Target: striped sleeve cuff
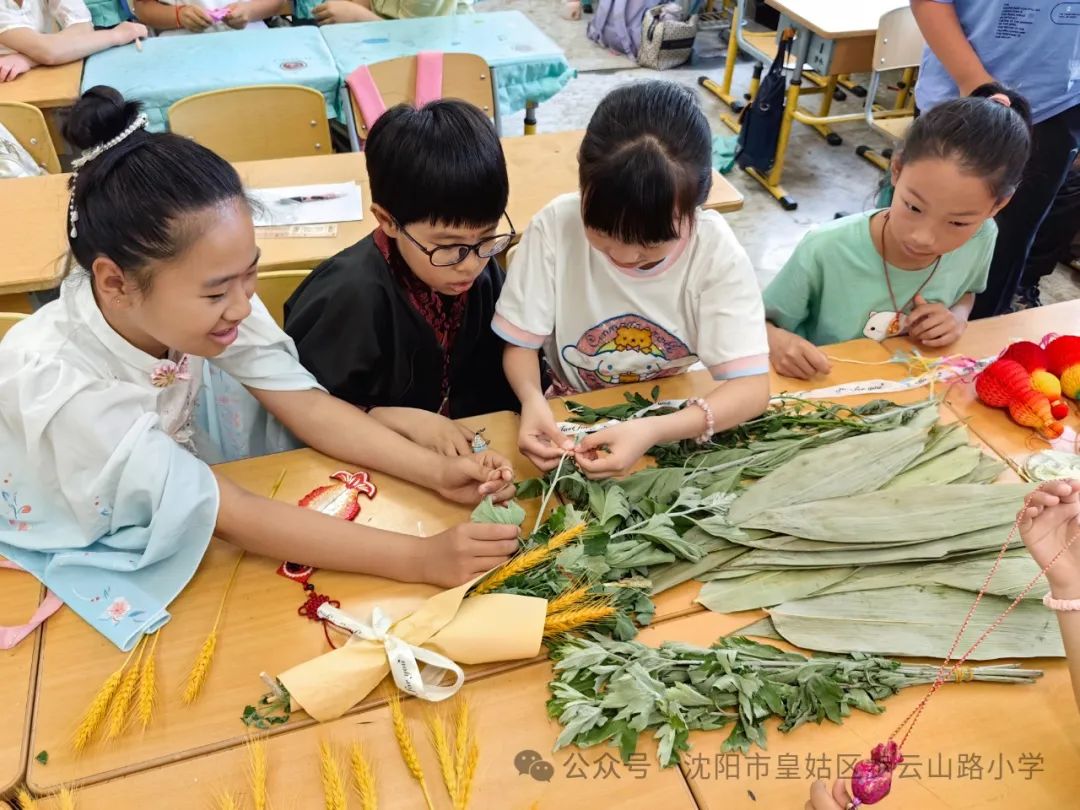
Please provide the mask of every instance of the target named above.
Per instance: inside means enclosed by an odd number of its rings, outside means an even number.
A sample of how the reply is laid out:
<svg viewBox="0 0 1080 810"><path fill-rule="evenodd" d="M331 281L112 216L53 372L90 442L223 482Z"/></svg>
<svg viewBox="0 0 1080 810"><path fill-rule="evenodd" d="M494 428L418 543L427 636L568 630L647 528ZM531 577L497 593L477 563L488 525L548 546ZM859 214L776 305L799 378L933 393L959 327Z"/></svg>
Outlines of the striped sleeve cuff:
<svg viewBox="0 0 1080 810"><path fill-rule="evenodd" d="M709 372L714 380L720 381L764 374L769 372L768 354L762 354L742 358L708 367Z"/></svg>
<svg viewBox="0 0 1080 810"><path fill-rule="evenodd" d="M531 349L541 349L547 336L532 333L517 327L500 314L496 313L493 318L492 329L499 337L508 343L519 347Z"/></svg>

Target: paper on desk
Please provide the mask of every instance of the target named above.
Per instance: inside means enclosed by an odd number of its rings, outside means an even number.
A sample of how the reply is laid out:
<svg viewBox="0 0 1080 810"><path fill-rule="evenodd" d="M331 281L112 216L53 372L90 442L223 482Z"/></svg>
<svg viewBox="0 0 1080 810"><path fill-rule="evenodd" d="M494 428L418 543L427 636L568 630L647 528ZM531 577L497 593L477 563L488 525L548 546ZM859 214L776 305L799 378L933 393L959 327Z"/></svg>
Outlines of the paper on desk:
<svg viewBox="0 0 1080 810"><path fill-rule="evenodd" d="M357 221L363 220L361 189L356 182L253 189L248 193L255 202L253 214L254 224L258 227L314 224Z"/></svg>

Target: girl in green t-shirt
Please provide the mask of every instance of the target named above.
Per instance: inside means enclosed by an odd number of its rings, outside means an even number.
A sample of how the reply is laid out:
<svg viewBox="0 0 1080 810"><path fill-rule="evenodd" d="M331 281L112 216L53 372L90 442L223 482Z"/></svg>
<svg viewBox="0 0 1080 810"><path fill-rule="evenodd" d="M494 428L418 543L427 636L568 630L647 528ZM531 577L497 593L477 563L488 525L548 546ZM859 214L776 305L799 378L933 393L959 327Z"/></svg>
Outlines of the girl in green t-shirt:
<svg viewBox="0 0 1080 810"><path fill-rule="evenodd" d="M1030 116L1025 99L992 83L976 89L973 96L944 103L915 120L903 145L896 151L891 172L895 191L890 208L853 215L828 223L807 234L764 294L771 362L779 374L804 379L830 372L830 362L818 346L864 337L880 340L905 333L927 348L949 346L963 334L976 294L984 289L997 231L992 217L1008 203L1020 181L1030 148Z"/></svg>

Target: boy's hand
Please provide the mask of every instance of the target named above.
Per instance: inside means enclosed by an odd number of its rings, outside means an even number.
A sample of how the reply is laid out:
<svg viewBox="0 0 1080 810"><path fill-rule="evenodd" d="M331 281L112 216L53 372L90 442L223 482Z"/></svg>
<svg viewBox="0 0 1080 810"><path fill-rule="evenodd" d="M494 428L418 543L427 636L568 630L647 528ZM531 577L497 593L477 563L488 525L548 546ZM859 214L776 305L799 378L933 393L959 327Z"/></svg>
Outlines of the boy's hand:
<svg viewBox="0 0 1080 810"><path fill-rule="evenodd" d="M475 432L441 415L420 409L399 407L381 407L372 409L370 413L375 419L416 443L444 455L453 457L471 454L471 443Z"/></svg>
<svg viewBox="0 0 1080 810"><path fill-rule="evenodd" d="M823 352L809 341L793 333L775 326L770 326L768 333L770 360L777 373L789 377L806 380L818 375L827 375L831 370L831 363Z"/></svg>
<svg viewBox="0 0 1080 810"><path fill-rule="evenodd" d="M181 26L185 29L192 32L199 33L204 31L208 28L213 25L213 20L204 8L194 5L187 4L181 7L179 13L179 18Z"/></svg>
<svg viewBox="0 0 1080 810"><path fill-rule="evenodd" d="M508 461L498 454L490 451L447 459L440 477L440 484L436 491L449 500L464 504L476 504L490 495L496 502L504 501L514 496L513 471Z"/></svg>
<svg viewBox="0 0 1080 810"><path fill-rule="evenodd" d="M909 337L927 347L943 347L955 343L963 334L967 322L959 317L942 303L928 301L919 294L914 299L915 307L909 315L908 326Z"/></svg>
<svg viewBox="0 0 1080 810"><path fill-rule="evenodd" d="M655 434L649 419L639 419L612 426L588 435L579 443L575 451L575 456L578 466L591 479L603 479L626 473L655 443Z"/></svg>
<svg viewBox="0 0 1080 810"><path fill-rule="evenodd" d="M845 810L851 805L851 799L842 780L835 780L831 792L824 781L818 779L811 787L810 798L804 806L804 810Z"/></svg>
<svg viewBox="0 0 1080 810"><path fill-rule="evenodd" d="M376 21L381 19L376 13L358 3L347 0L327 0L314 8L313 17L319 25L369 21Z"/></svg>
<svg viewBox="0 0 1080 810"><path fill-rule="evenodd" d="M1020 528L1021 537L1030 554L1041 567L1048 565L1074 534L1080 531L1080 480L1047 482L1030 496L1029 505L1022 513ZM1058 599L1080 599L1080 538L1077 538L1046 573L1052 596Z"/></svg>
<svg viewBox="0 0 1080 810"><path fill-rule="evenodd" d="M20 53L7 54L9 55L0 56L0 82L5 82L13 80L29 70L37 64L28 57Z"/></svg>
<svg viewBox="0 0 1080 810"><path fill-rule="evenodd" d="M518 439L520 451L541 470L545 472L555 468L564 454L573 451L575 441L561 433L545 401L532 405L523 405L520 422Z"/></svg>
<svg viewBox="0 0 1080 810"><path fill-rule="evenodd" d="M125 21L111 29L116 45L125 45L135 41L137 39L144 39L148 37L148 30L146 26L140 23Z"/></svg>
<svg viewBox="0 0 1080 810"><path fill-rule="evenodd" d="M511 525L466 523L454 527L424 541L421 547L420 577L422 581L443 587L456 587L503 563L518 550L519 544L517 539L518 527Z"/></svg>

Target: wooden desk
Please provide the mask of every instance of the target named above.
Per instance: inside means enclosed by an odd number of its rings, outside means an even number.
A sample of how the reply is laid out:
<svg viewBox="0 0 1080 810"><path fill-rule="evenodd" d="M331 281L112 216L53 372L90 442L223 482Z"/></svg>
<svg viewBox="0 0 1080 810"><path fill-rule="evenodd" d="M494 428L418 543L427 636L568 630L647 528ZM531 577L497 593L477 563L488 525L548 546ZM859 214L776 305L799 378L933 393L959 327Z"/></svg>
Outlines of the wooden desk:
<svg viewBox="0 0 1080 810"><path fill-rule="evenodd" d="M1080 769L1075 768L1080 752L1080 717L1073 706L1067 668L1062 659L1038 659L1024 663L1044 671L1044 677L1032 686L974 684L948 685L931 702L905 750L909 770L904 778L894 778L890 801L897 807L925 810L976 808L983 810L1035 810L1072 805L1080 788ZM750 757L722 755L720 746L728 731L696 732L690 735L691 748L682 765L701 810L720 810L731 807L800 808L807 801L812 771L831 782L837 775L838 759L847 769L886 737L925 694L925 688L914 687L884 701L885 714L875 716L856 711L841 724L805 725L785 735L777 731L777 720L767 722L768 750L752 749ZM642 632L640 640L653 646L663 640L677 640L703 646L755 619L756 611L728 615L704 613L665 623ZM1041 771L1026 779L1018 761L1026 755L1042 756ZM983 767L978 777L965 770L960 759ZM757 803L747 802L749 790Z"/></svg>
<svg viewBox="0 0 1080 810"><path fill-rule="evenodd" d="M550 753L560 728L545 712L551 669L546 661L466 685L461 692L468 700L481 751L469 806L476 809L527 810L537 807L550 808L617 807L632 810L690 810L697 807L679 768L659 770L655 758L656 745L648 735L643 736L638 749L648 756L637 779L619 762L616 748L577 749L573 747ZM406 770L393 735L388 708L383 706L325 724L274 736L268 744L268 790L272 807L311 808L324 806L319 770L319 742L329 740L344 757L354 741L363 744L377 783L379 807L391 810L412 810L424 806L418 788ZM240 745L83 789L77 794L78 810L144 806L167 810L209 806L222 790L249 797L246 750ZM432 707L409 699L404 706L436 809L441 810L451 807L424 726L424 713ZM553 766L553 778L547 783L519 773L514 764L516 754L524 750L534 750ZM615 775L600 779L594 776L602 765L614 768ZM57 808L55 801L41 801L42 810ZM570 776L578 768L582 778ZM594 763L606 754L601 766ZM349 806L358 806L354 795ZM250 806L249 798L239 806Z"/></svg>
<svg viewBox="0 0 1080 810"><path fill-rule="evenodd" d="M199 701L185 708L178 699L191 666L207 634L238 553L235 548L215 539L192 581L170 608L173 618L164 629L157 651L159 702L155 718L146 732L132 732L107 744L96 742L78 757L67 742L86 705L108 675L122 663L124 655L66 608L50 619L41 657L31 750L51 753L47 767L31 760L27 780L34 791L46 793L62 784L89 784L241 743L249 729L240 722L241 709L267 691L258 674L277 673L327 651L322 628L296 615L306 596L299 585L274 574L279 561L250 555L243 561L226 607L215 658ZM452 504L405 481L377 473L371 476L380 490L373 500L362 499L359 523L412 534L430 535L468 519L471 507ZM283 468L288 470L277 499L294 503L340 468L356 469L310 450L302 450L223 465L218 469L251 491L267 493ZM377 602L390 616L402 615L439 590L433 586L401 583L369 576L320 571L311 579L318 591L341 601L344 609L355 615L366 616ZM475 428L484 427L491 446L510 458L518 478L533 476L537 471L516 453L517 418L504 412L464 421ZM521 661L465 668L471 677L521 666ZM300 714L284 728L291 731L312 721ZM368 706L382 699L371 696Z"/></svg>
<svg viewBox="0 0 1080 810"><path fill-rule="evenodd" d="M519 230L541 209L556 196L578 189L578 173L577 152L584 134L581 130L502 138L510 182L509 213ZM743 200L742 194L720 174L714 170L712 189L704 207L722 212L736 211L742 208Z"/></svg>
<svg viewBox="0 0 1080 810"><path fill-rule="evenodd" d="M79 61L55 67L36 67L12 81L0 83L0 102L21 102L43 109L71 107L80 95L80 86L83 68L83 59Z"/></svg>
<svg viewBox="0 0 1080 810"><path fill-rule="evenodd" d="M896 8L908 5L908 0L831 0L825 3L818 0L766 0L768 5L815 34L832 39L856 38L876 35L880 18L884 14Z"/></svg>
<svg viewBox="0 0 1080 810"><path fill-rule="evenodd" d="M67 262L68 248L65 228L69 195L67 185L69 174L5 179L0 197L0 243L3 247L3 258L0 262L0 296L53 288L59 282Z"/></svg>
<svg viewBox="0 0 1080 810"><path fill-rule="evenodd" d="M23 781L28 753L28 741L30 734L31 692L33 688L41 633L39 629L10 650L0 651L0 681L5 687L4 723L0 727L0 795ZM39 582L29 574L0 568L0 625L22 625L31 617L43 594Z"/></svg>

